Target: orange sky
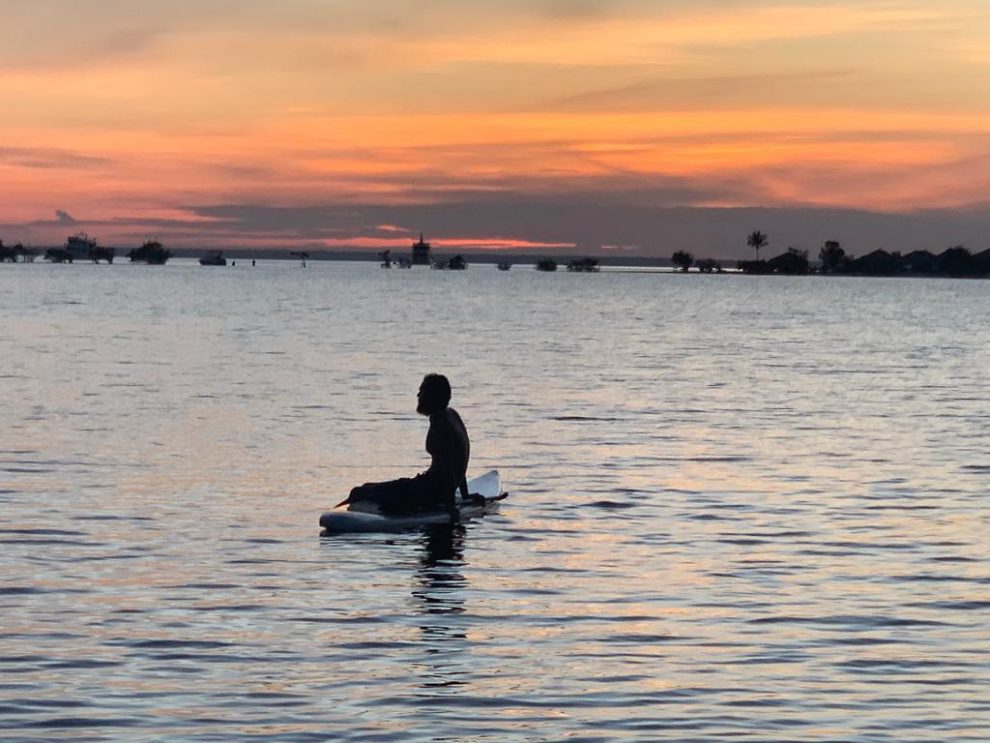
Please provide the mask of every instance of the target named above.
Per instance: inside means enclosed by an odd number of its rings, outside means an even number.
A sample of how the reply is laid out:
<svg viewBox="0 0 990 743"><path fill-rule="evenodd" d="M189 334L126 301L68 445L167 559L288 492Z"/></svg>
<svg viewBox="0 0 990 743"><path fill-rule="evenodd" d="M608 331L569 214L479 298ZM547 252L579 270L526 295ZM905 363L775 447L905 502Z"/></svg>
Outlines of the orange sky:
<svg viewBox="0 0 990 743"><path fill-rule="evenodd" d="M112 245L156 236L173 245L271 244L325 246L397 244L429 224L453 244L573 244L579 237L502 215L500 234L466 224L447 230L441 217L452 204L533 203L571 206L589 201L651 207L824 207L902 213L924 209L986 206L990 183L989 5L983 0L869 0L854 2L706 0L510 0L492 4L465 0L380 0L366 4L329 0L150 0L135 6L118 0L5 0L0 53L0 184L0 239L38 244L62 242L69 232L85 229ZM308 225L263 227L256 221L216 216L218 207L300 210L329 209ZM378 230L384 219L397 230Z"/></svg>

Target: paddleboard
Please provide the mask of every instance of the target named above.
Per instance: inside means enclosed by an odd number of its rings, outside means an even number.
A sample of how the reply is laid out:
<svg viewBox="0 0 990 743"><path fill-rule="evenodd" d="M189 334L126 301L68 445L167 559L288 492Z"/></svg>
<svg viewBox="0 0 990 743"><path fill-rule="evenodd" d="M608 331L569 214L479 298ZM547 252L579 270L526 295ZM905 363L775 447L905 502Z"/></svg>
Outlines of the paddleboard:
<svg viewBox="0 0 990 743"><path fill-rule="evenodd" d="M366 532L397 532L432 525L450 523L450 516L444 511L431 511L399 516L387 516L379 513L366 503L353 504L355 509L341 508L325 512L319 522L325 534L359 533ZM501 490L500 476L497 470L492 470L480 476L469 479L467 483L469 492L472 496L479 495L482 499L465 502L458 496L459 509L462 521L493 511L506 496Z"/></svg>

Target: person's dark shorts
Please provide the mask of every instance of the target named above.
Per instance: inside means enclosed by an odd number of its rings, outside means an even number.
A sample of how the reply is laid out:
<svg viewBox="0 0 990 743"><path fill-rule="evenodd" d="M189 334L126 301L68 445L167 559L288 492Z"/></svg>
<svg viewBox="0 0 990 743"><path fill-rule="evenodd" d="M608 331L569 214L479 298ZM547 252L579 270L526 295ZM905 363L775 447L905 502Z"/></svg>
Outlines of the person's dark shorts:
<svg viewBox="0 0 990 743"><path fill-rule="evenodd" d="M394 516L446 509L446 499L443 486L432 473L426 472L411 478L401 478L396 480L378 483L367 483L353 489L350 497L352 502L360 500L372 500L377 503L381 513Z"/></svg>

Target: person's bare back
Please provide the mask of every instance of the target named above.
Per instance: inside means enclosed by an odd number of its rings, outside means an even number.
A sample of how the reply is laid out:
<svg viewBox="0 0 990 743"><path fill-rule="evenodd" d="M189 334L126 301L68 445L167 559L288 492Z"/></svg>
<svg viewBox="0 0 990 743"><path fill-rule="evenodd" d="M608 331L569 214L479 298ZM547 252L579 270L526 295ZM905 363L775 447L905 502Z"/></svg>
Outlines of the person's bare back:
<svg viewBox="0 0 990 743"><path fill-rule="evenodd" d="M456 489L461 488L463 498L467 499L466 474L470 456L470 443L466 428L458 412L452 408L446 407L442 410L430 414L430 426L426 440L426 449L432 459L429 471L436 476L444 492L449 491L456 496Z"/></svg>

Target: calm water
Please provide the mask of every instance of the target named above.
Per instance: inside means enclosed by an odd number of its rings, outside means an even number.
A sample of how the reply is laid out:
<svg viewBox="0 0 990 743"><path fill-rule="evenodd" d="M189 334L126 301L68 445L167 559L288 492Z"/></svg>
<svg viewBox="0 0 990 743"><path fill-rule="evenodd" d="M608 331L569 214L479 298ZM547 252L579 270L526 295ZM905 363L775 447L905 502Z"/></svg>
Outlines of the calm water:
<svg viewBox="0 0 990 743"><path fill-rule="evenodd" d="M320 263L304 270L289 262L211 269L177 261L167 267L0 265L0 385L0 738L97 740L680 740L934 741L990 739L990 324L990 282L774 278L626 273L576 275L474 266L464 273L380 270L373 264ZM423 469L425 421L412 412L422 374L446 371L474 442L473 472L498 467L510 496L500 512L455 532L320 538L317 517L357 483Z"/></svg>

